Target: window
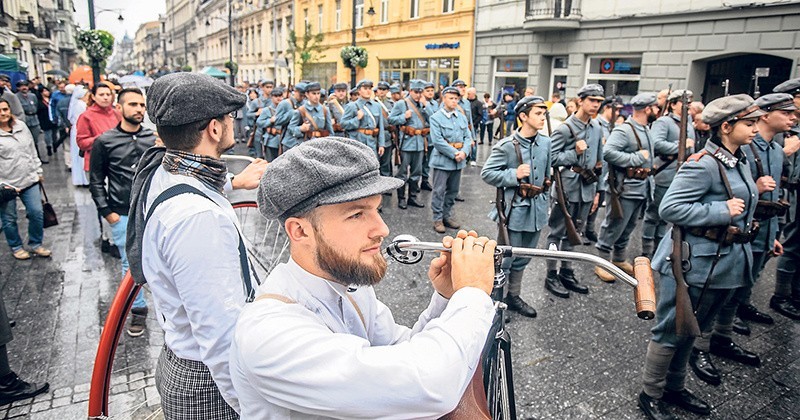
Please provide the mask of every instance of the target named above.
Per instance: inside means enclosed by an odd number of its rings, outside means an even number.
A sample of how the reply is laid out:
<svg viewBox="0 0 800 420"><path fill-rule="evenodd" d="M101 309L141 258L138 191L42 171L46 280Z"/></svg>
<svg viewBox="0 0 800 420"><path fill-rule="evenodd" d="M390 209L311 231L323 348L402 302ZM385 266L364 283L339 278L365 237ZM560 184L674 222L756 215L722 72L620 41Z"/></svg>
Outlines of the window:
<svg viewBox="0 0 800 420"><path fill-rule="evenodd" d="M336 0L335 5L335 30L337 31L341 30L341 0Z"/></svg>
<svg viewBox="0 0 800 420"><path fill-rule="evenodd" d="M619 95L627 102L638 93L641 69L641 56L618 56L614 57L592 57L588 58L587 73L586 77L587 83L596 83L603 86L607 95Z"/></svg>
<svg viewBox="0 0 800 420"><path fill-rule="evenodd" d="M421 0L411 0L410 17L411 19L418 18L419 16L419 1Z"/></svg>
<svg viewBox="0 0 800 420"><path fill-rule="evenodd" d="M565 100L566 98L566 90L568 74L568 67L569 61L567 56L557 56L552 58L551 83L548 95L557 92L559 93L561 98Z"/></svg>
<svg viewBox="0 0 800 420"><path fill-rule="evenodd" d="M494 101L501 101L501 92L517 93L522 94L527 86L528 82L528 74L529 58L524 57L499 57L495 59L492 93Z"/></svg>
<svg viewBox="0 0 800 420"><path fill-rule="evenodd" d="M443 0L443 13L450 13L454 11L454 0Z"/></svg>
<svg viewBox="0 0 800 420"><path fill-rule="evenodd" d="M304 18L304 30L307 32L309 29L309 25L308 10L307 8L303 10Z"/></svg>
<svg viewBox="0 0 800 420"><path fill-rule="evenodd" d="M323 5L318 5L318 32L321 33L323 32Z"/></svg>
<svg viewBox="0 0 800 420"><path fill-rule="evenodd" d="M363 27L364 15L363 17L364 11L364 0L355 0L356 23L356 27L359 28Z"/></svg>
<svg viewBox="0 0 800 420"><path fill-rule="evenodd" d="M388 23L389 5L389 1L387 0L381 0L381 14L380 23Z"/></svg>
<svg viewBox="0 0 800 420"><path fill-rule="evenodd" d="M382 80L400 83L404 88L408 88L408 85L411 79L420 79L433 82L438 85L445 86L449 86L452 81L459 78L460 59L456 57L435 59L425 58L412 59L384 60L379 60L379 74L380 80Z"/></svg>

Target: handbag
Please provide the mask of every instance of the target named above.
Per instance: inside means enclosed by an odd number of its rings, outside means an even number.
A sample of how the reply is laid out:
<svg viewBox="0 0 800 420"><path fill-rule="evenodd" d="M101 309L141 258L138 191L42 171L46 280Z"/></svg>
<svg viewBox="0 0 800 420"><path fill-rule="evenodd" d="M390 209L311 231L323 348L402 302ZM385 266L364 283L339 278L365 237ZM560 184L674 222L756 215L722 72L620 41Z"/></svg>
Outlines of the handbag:
<svg viewBox="0 0 800 420"><path fill-rule="evenodd" d="M5 205L9 201L15 199L18 195L16 188L11 187L6 184L0 183L0 205Z"/></svg>
<svg viewBox="0 0 800 420"><path fill-rule="evenodd" d="M41 193L42 193L43 223L44 228L55 226L59 224L56 213L51 203L49 203L45 190L42 183L40 181L39 185Z"/></svg>

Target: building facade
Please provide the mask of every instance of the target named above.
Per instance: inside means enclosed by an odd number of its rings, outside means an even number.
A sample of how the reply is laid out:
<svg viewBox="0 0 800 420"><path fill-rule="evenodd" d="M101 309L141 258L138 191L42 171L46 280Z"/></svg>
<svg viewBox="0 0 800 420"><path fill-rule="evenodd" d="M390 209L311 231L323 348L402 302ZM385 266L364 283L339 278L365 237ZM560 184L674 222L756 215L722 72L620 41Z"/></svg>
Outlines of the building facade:
<svg viewBox="0 0 800 420"><path fill-rule="evenodd" d="M211 0L166 0L166 10L163 29L164 37L163 47L165 51L163 64L171 69L187 69L197 70L198 49L199 45L198 38L197 12L200 5Z"/></svg>
<svg viewBox="0 0 800 420"><path fill-rule="evenodd" d="M410 79L424 79L440 85L447 85L459 77L470 83L472 66L475 14L475 0L412 0L408 1L390 0L296 0L294 26L297 30L297 38L301 39L306 29L315 32L322 32L324 50L315 62L305 64L301 78L318 81L326 86L338 81L350 83L351 69L343 64L340 54L342 48L352 44L353 19L356 27L356 45L365 47L368 53L368 63L366 67L357 69L357 79L364 78L402 83L406 88ZM295 71L299 73L299 62L295 58Z"/></svg>
<svg viewBox="0 0 800 420"><path fill-rule="evenodd" d="M137 30L134 39L134 57L136 70L141 70L147 73L151 72L159 68L163 65L164 57L164 52L162 46L162 22L158 20L142 23Z"/></svg>
<svg viewBox="0 0 800 420"><path fill-rule="evenodd" d="M695 92L695 97L706 102L729 93L746 93L753 95L770 92L775 85L791 77L797 77L800 60L800 3L777 0L766 0L756 3L740 0L697 0L685 1L663 0L630 0L626 2L597 2L577 0L478 0L476 41L475 84L479 89L497 94L502 90L519 92L527 86L534 86L538 95L547 96L555 90L570 98L585 82L601 83L609 94L615 91L627 99L639 91L655 91L667 88L689 88Z"/></svg>

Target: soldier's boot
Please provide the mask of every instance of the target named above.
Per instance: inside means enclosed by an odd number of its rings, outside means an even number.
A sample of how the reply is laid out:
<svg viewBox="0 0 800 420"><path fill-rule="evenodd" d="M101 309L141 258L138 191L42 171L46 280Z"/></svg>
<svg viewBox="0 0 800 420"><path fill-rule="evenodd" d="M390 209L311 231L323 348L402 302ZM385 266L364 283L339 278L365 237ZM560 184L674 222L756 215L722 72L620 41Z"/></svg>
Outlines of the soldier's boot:
<svg viewBox="0 0 800 420"><path fill-rule="evenodd" d="M741 335L750 336L751 334L751 330L748 324L738 316L735 316L733 321L732 328L733 332Z"/></svg>
<svg viewBox="0 0 800 420"><path fill-rule="evenodd" d="M424 208L425 204L418 201L416 196L410 195L406 203L410 206L420 208Z"/></svg>
<svg viewBox="0 0 800 420"><path fill-rule="evenodd" d="M656 342L650 341L647 350L643 372L643 390L639 396L638 405L650 419L676 419L666 407L666 403L662 400L666 383L666 379L671 361L677 349L664 346Z"/></svg>
<svg viewBox="0 0 800 420"><path fill-rule="evenodd" d="M721 384L721 375L714 365L710 354L707 352L693 348L689 360L689 364L696 376L703 381L714 386L717 386Z"/></svg>
<svg viewBox="0 0 800 420"><path fill-rule="evenodd" d="M642 238L642 251L641 255L648 258L652 260L654 254L655 248L655 240L648 238Z"/></svg>
<svg viewBox="0 0 800 420"><path fill-rule="evenodd" d="M582 294L588 294L589 290L587 286L581 285L576 277L575 277L573 269L567 268L562 267L559 272L558 276L562 284L565 288L577 293Z"/></svg>
<svg viewBox="0 0 800 420"><path fill-rule="evenodd" d="M792 302L792 300L788 297L773 295L770 300L770 307L777 312L791 319L800 320L800 307L795 306Z"/></svg>
<svg viewBox="0 0 800 420"><path fill-rule="evenodd" d="M754 353L746 350L733 342L731 338L729 337L713 334L710 340L710 353L722 357L744 364L757 367L760 366L760 357Z"/></svg>
<svg viewBox="0 0 800 420"><path fill-rule="evenodd" d="M774 319L770 316L760 311L754 306L751 304L740 304L737 310L737 316L743 320L748 321L770 325L774 324Z"/></svg>
<svg viewBox="0 0 800 420"><path fill-rule="evenodd" d="M612 263L627 273L628 275L633 276L634 272L633 265L626 261L626 253L624 249L614 249L612 256Z"/></svg>
<svg viewBox="0 0 800 420"><path fill-rule="evenodd" d="M433 226L434 230L438 233L445 233L446 229L442 220L438 220L433 222Z"/></svg>
<svg viewBox="0 0 800 420"><path fill-rule="evenodd" d="M611 283L615 282L616 278L610 273L604 269L598 266L595 266L594 271L595 275L601 280L605 282ZM598 256L603 259L607 260L611 260L611 253L607 251L598 249Z"/></svg>
<svg viewBox="0 0 800 420"><path fill-rule="evenodd" d="M431 191L432 191L432 186L431 186L427 177L423 178L422 177L421 188L422 190Z"/></svg>
<svg viewBox="0 0 800 420"><path fill-rule="evenodd" d="M397 189L398 201L398 207L401 209L407 209L407 204L405 198L405 183L403 186Z"/></svg>
<svg viewBox="0 0 800 420"><path fill-rule="evenodd" d="M524 272L523 270L517 271L511 270L509 273L508 290L508 294L504 300L510 310L512 310L526 317L533 318L537 316L536 310L522 299L519 295L521 290L521 285Z"/></svg>
<svg viewBox="0 0 800 420"><path fill-rule="evenodd" d="M547 275L545 279L545 289L554 295L558 297L564 298L568 298L570 295L569 291L563 286L556 270L548 270Z"/></svg>

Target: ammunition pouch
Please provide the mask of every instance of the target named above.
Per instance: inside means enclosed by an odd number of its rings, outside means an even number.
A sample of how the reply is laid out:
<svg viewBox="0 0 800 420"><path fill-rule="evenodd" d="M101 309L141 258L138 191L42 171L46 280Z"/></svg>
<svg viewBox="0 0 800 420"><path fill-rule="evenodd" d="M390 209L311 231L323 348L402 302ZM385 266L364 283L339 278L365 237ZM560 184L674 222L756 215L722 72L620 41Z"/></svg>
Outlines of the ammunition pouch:
<svg viewBox="0 0 800 420"><path fill-rule="evenodd" d="M757 206L755 210L754 217L757 220L761 221L776 217L782 217L791 205L785 200L774 201L762 200L758 200Z"/></svg>
<svg viewBox="0 0 800 420"><path fill-rule="evenodd" d="M305 138L308 139L314 138L327 137L331 135L330 131L326 130L310 130L305 133Z"/></svg>
<svg viewBox="0 0 800 420"><path fill-rule="evenodd" d="M344 131L344 130L341 124L337 123L334 123L333 126L333 130L336 132L340 132Z"/></svg>
<svg viewBox="0 0 800 420"><path fill-rule="evenodd" d="M267 127L266 130L267 133L271 135L280 135L282 132L282 130L278 128L272 127Z"/></svg>
<svg viewBox="0 0 800 420"><path fill-rule="evenodd" d="M652 170L650 168L636 167L629 167L625 168L625 178L633 179L644 180L648 178L651 174Z"/></svg>
<svg viewBox="0 0 800 420"><path fill-rule="evenodd" d="M356 130L356 131L360 133L374 137L378 136L380 132L380 128L368 129L360 128Z"/></svg>
<svg viewBox="0 0 800 420"><path fill-rule="evenodd" d="M451 146L457 149L461 149L463 147L464 143L462 142L458 142L456 143L449 143L450 145Z"/></svg>
<svg viewBox="0 0 800 420"><path fill-rule="evenodd" d="M586 185L590 185L599 181L599 174L602 172L602 167L599 173L596 168L592 169L592 170L584 168L580 166L572 166L571 169L574 172L580 175L582 182Z"/></svg>
<svg viewBox="0 0 800 420"><path fill-rule="evenodd" d="M533 198L548 191L551 185L551 180L547 177L544 182L542 187L535 185L527 183L522 183L518 186L516 191L519 196L524 199Z"/></svg>
<svg viewBox="0 0 800 420"><path fill-rule="evenodd" d="M749 232L743 232L739 227L733 226L697 227L691 227L686 229L687 232L695 236L702 237L715 242L719 242L727 246L735 243L739 244L743 244L752 242L758 234L760 227L759 223L754 221Z"/></svg>
<svg viewBox="0 0 800 420"><path fill-rule="evenodd" d="M800 192L800 181L792 183L793 182L786 182L785 184L785 188L789 191L795 191Z"/></svg>
<svg viewBox="0 0 800 420"><path fill-rule="evenodd" d="M409 136L417 136L421 135L424 136L429 134L430 130L429 128L418 129L408 126L401 126L400 129L403 133Z"/></svg>

